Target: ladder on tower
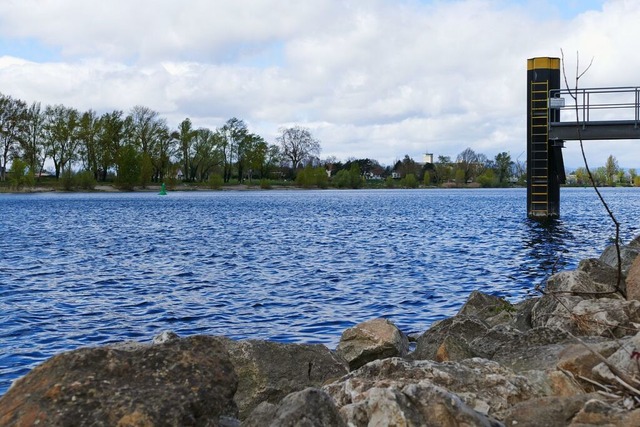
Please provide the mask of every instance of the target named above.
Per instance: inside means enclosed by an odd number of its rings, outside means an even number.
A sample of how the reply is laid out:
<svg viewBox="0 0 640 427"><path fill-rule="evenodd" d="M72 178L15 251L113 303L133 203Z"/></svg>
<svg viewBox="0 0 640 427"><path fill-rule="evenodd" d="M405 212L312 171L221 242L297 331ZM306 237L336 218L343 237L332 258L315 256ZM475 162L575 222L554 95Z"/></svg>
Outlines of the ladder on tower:
<svg viewBox="0 0 640 427"><path fill-rule="evenodd" d="M549 81L541 81L539 82L531 82L530 136L531 140L530 150L531 172L531 211L529 214L533 216L542 216L546 217L549 213L549 130L548 126L549 122L549 107L548 103L549 89Z"/></svg>

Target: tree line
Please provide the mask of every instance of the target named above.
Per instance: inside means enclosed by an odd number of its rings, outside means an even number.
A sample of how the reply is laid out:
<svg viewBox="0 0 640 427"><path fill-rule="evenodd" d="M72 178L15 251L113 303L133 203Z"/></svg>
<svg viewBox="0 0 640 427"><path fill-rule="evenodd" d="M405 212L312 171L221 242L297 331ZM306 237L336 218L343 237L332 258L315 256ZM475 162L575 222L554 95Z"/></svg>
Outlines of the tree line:
<svg viewBox="0 0 640 427"><path fill-rule="evenodd" d="M201 182L219 176L225 184L233 179L241 181L267 177L287 167L294 172L301 164L319 156L320 144L308 129L298 126L280 128L275 144L269 144L261 136L251 132L243 120L233 117L214 130L202 127L196 129L189 118L184 119L176 129L171 129L159 113L145 106L135 106L127 113L116 110L99 115L93 110L82 112L64 105L42 106L39 101L28 105L23 101L0 93L0 181L6 181L9 163L13 175L33 179L41 175L48 160L53 166L56 180L77 175L99 182L113 179L122 189L178 177L187 182Z"/></svg>
<svg viewBox="0 0 640 427"><path fill-rule="evenodd" d="M23 101L0 93L0 181L6 181L8 169L17 184L32 182L40 176L47 162L53 165L55 179L66 181L75 180L75 185L90 188L98 182L111 181L125 189L171 180L220 186L226 183L258 180L294 180L299 186L358 188L368 184L387 187L460 186L472 183L485 187L498 187L526 183L526 164L512 160L509 153L501 152L492 159L467 147L453 159L448 156L440 156L430 162L417 162L408 155L389 166L383 166L377 160L366 158L340 161L333 156L320 160L320 143L307 128L297 126L280 128L274 143L269 143L261 136L251 132L243 120L233 117L216 129L195 128L188 117L173 130L158 112L144 106L134 106L128 113L118 110L99 114L92 110L83 112L63 105L43 106L38 101L28 105ZM623 171L613 156L609 156L605 165L592 172L597 185L631 184L640 185L635 169ZM585 168L578 168L570 177L570 183L586 185L588 178Z"/></svg>
<svg viewBox="0 0 640 427"><path fill-rule="evenodd" d="M626 171L620 167L617 160L613 155L609 155L604 166L597 167L591 174L596 185L599 186L610 186L623 185L640 186L640 178L635 168L630 168ZM569 177L569 183L582 186L591 185L591 181L586 167L579 167Z"/></svg>

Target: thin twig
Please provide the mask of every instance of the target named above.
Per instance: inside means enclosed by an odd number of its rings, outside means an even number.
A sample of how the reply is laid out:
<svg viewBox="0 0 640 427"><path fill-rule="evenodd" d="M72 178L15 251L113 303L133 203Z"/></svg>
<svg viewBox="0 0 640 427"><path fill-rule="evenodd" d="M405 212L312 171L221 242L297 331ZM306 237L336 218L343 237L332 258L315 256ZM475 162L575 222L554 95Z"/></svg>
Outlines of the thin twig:
<svg viewBox="0 0 640 427"><path fill-rule="evenodd" d="M579 71L579 54L576 52L576 76L574 89L575 93L571 93L571 88L569 87L565 70L565 62L563 50L561 48L563 77L569 94L574 99L574 107L576 119L576 130L585 167L591 183L597 195L615 226L616 235L615 236L615 244L617 256L617 282L616 287L626 299L626 294L622 289L621 285L622 271L622 267L621 252L619 244L620 240L620 224L604 199L599 190L589 167L584 149L580 122L577 96L578 94L579 80L589 69L592 66L594 58L592 58L587 68L581 74Z"/></svg>

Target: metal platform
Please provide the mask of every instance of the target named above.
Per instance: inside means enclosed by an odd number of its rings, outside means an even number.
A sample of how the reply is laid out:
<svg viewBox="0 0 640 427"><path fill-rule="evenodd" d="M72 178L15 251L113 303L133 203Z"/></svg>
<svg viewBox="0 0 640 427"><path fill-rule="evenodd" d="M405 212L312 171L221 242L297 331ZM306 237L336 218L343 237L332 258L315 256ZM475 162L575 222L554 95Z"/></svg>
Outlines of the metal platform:
<svg viewBox="0 0 640 427"><path fill-rule="evenodd" d="M549 140L605 140L640 139L640 87L613 87L609 88L586 88L575 90L551 90L549 94L549 109L563 112L561 116L568 117L570 121L549 121Z"/></svg>
<svg viewBox="0 0 640 427"><path fill-rule="evenodd" d="M640 139L640 127L637 121L631 120L619 120L615 121L600 121L578 122L549 122L549 140L608 140L631 139Z"/></svg>

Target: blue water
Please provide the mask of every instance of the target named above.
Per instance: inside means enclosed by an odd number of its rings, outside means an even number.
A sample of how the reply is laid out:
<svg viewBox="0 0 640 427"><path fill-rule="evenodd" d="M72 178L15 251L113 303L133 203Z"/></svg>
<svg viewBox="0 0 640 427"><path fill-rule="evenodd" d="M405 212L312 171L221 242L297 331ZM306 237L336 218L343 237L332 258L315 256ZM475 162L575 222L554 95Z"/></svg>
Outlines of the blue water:
<svg viewBox="0 0 640 427"><path fill-rule="evenodd" d="M474 288L516 301L528 296L555 269L574 268L581 259L598 256L614 235L613 226L591 189L562 189L562 218L546 227L525 218L526 191L522 189L486 190L411 190L203 192L170 193L165 198L153 193L0 195L0 394L4 393L12 380L52 355L63 350L130 339L145 340L166 329L182 334L221 334L236 338L257 338L288 342L323 343L334 348L343 330L359 322L381 316L389 318L407 333L424 331L435 320L454 314ZM603 189L604 194L621 222L624 242L639 234L640 189Z"/></svg>

